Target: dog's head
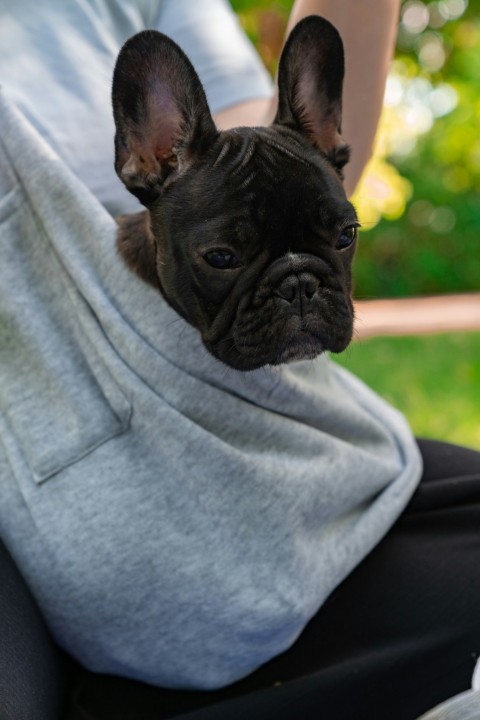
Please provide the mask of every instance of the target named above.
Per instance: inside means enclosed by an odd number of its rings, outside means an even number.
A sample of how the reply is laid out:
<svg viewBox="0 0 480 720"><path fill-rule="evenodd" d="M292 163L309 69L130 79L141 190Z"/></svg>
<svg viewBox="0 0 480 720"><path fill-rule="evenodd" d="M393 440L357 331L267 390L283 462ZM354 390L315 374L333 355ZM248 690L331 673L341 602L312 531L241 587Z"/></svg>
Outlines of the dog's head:
<svg viewBox="0 0 480 720"><path fill-rule="evenodd" d="M213 355L231 367L243 370L314 357L325 350L339 352L346 348L352 337L351 268L357 232L357 217L342 187L342 168L348 159L348 150L341 138L341 101L344 66L342 41L332 25L319 17L309 17L297 25L286 44L279 63L279 109L271 127L243 128L219 132L212 119L201 83L188 59L173 41L154 31L145 31L128 40L118 58L113 80L113 103L116 126L116 171L127 187L146 207L149 212L120 222L119 247L126 260L145 279L157 286L174 309L200 331L204 344Z"/></svg>

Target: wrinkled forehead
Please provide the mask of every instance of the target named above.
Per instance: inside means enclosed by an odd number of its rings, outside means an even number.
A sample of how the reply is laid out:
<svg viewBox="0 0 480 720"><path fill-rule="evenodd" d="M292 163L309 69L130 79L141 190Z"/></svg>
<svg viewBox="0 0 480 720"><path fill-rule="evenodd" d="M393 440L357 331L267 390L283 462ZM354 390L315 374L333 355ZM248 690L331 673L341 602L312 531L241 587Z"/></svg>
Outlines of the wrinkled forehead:
<svg viewBox="0 0 480 720"><path fill-rule="evenodd" d="M331 223L333 216L351 213L351 206L346 197L339 177L325 157L300 135L283 128L240 128L222 134L216 147L210 174L218 174L224 191L248 198L253 207L273 208L281 215L297 210L305 211L313 206L323 213L325 222Z"/></svg>
<svg viewBox="0 0 480 720"><path fill-rule="evenodd" d="M340 179L331 165L312 145L291 130L270 128L241 128L221 133L217 141L198 165L193 168L187 179L190 217L194 223L196 218L222 222L244 219L253 225L265 227L282 233L293 226L319 226L333 229L356 220L355 212L345 195ZM181 190L182 182L176 186Z"/></svg>
<svg viewBox="0 0 480 720"><path fill-rule="evenodd" d="M258 128L238 128L221 134L216 145L212 150L213 170L220 170L225 173L232 182L236 182L243 188L248 188L256 181L263 181L265 187L278 187L279 183L287 184L291 188L297 185L299 189L309 183L316 182L326 190L328 186L336 183L335 173L319 152L298 134L281 127Z"/></svg>

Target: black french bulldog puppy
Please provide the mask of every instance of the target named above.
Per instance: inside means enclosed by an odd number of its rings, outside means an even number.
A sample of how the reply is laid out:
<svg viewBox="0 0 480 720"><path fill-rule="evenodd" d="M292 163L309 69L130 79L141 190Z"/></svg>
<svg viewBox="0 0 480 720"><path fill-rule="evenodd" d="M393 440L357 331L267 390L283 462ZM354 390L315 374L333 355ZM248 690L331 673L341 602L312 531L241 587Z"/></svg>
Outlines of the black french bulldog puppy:
<svg viewBox="0 0 480 720"><path fill-rule="evenodd" d="M113 77L113 105L116 128L116 172L129 190L136 195L148 211L120 218L118 247L125 261L146 281L155 286L178 313L200 331L205 347L224 364L243 371L313 357L326 350L341 352L352 338L351 266L357 235L357 216L342 187L342 168L348 160L348 149L341 137L341 113L344 64L342 40L332 25L321 17L308 17L295 27L282 53L278 72L279 108L271 127L241 128L221 132L215 127L199 77L185 55L173 41L156 31L144 31L131 38L121 50Z"/></svg>

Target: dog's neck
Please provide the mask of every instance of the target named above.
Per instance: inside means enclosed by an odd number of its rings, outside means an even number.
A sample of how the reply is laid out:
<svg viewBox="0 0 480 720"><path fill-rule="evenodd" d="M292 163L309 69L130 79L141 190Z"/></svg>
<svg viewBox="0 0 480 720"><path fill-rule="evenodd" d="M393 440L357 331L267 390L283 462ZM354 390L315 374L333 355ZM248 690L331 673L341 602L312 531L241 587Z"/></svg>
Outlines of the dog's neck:
<svg viewBox="0 0 480 720"><path fill-rule="evenodd" d="M156 241L151 229L150 212L146 210L138 213L120 216L117 220L118 226L117 249L129 268L154 288L159 289L159 279L156 270Z"/></svg>

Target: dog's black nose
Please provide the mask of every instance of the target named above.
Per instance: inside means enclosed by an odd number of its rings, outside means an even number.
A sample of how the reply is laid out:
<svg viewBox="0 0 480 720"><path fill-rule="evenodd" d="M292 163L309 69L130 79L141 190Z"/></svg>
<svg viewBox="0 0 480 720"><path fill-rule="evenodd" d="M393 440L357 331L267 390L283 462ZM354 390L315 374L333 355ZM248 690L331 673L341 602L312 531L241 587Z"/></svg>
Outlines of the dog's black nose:
<svg viewBox="0 0 480 720"><path fill-rule="evenodd" d="M276 290L277 295L290 303L308 301L312 299L316 293L319 287L319 281L312 275L308 273L302 273L289 275L283 280Z"/></svg>

